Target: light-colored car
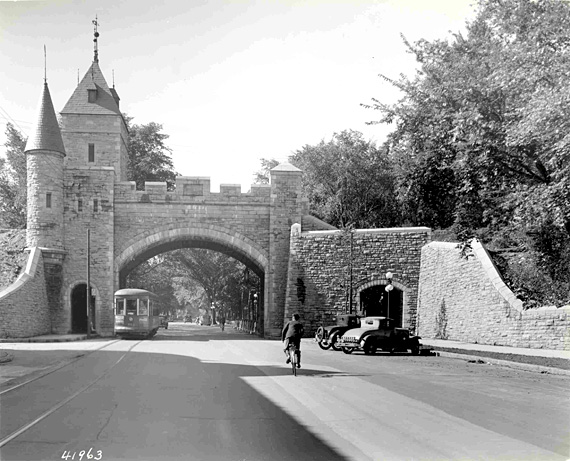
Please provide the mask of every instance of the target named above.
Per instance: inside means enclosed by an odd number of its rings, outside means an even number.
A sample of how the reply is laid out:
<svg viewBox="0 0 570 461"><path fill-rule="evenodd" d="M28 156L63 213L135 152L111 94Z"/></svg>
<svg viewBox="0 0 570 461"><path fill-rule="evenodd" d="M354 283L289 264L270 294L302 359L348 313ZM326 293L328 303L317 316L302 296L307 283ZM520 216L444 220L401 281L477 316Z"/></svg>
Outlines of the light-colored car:
<svg viewBox="0 0 570 461"><path fill-rule="evenodd" d="M362 350L367 355L373 354L379 349L390 353L410 351L414 355L419 355L421 346L419 340L419 336L410 335L409 329L396 327L393 319L385 317L366 317L361 320L359 328L350 329L343 334L339 342L337 343L344 353L350 354L356 350Z"/></svg>

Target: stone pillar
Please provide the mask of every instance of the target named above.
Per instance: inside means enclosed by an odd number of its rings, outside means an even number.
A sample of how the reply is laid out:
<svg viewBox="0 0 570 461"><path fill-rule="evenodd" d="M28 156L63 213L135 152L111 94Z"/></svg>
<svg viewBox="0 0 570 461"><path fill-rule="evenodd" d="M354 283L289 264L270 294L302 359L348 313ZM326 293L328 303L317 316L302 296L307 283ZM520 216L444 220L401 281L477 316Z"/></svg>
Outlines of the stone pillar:
<svg viewBox="0 0 570 461"><path fill-rule="evenodd" d="M301 183L302 171L292 165L285 163L274 167L270 172L271 178L270 226L269 268L267 294L264 324L264 336L268 338L279 338L283 327L289 257L290 233L292 224L301 222L303 211L303 204L307 202L302 198Z"/></svg>

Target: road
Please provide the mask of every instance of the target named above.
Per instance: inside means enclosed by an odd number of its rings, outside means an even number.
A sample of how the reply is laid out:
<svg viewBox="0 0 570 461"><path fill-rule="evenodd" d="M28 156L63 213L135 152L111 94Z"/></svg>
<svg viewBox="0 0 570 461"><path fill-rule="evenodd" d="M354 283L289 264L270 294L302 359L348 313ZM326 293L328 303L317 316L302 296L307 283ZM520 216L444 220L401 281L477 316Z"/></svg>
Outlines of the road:
<svg viewBox="0 0 570 461"><path fill-rule="evenodd" d="M570 458L570 378L439 357L378 354L371 356L320 350L313 341L303 340L302 367L297 377L292 376L279 342L264 340L228 329L173 323L150 341L102 340L97 351L87 340L65 346L85 355L51 373L17 388L1 388L0 460L61 460L67 455L69 460L230 460L234 461L347 460L566 460Z"/></svg>

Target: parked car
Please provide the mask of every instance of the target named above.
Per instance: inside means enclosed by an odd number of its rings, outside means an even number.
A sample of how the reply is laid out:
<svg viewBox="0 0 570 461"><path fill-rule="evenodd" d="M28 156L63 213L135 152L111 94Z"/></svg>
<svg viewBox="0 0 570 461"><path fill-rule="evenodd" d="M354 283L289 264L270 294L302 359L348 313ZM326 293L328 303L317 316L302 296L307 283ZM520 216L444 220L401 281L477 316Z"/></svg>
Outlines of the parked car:
<svg viewBox="0 0 570 461"><path fill-rule="evenodd" d="M169 329L168 328L168 326L169 322L168 317L164 315L160 315L159 317L160 319L159 328Z"/></svg>
<svg viewBox="0 0 570 461"><path fill-rule="evenodd" d="M396 327L393 319L385 317L366 317L361 320L361 324L359 328L350 329L343 334L338 344L344 353L350 354L356 350L363 350L366 355L374 354L379 349L390 353L410 351L414 355L419 355L420 351L420 336L409 335L409 329Z"/></svg>
<svg viewBox="0 0 570 461"><path fill-rule="evenodd" d="M186 315L184 318L184 323L192 322L192 317L190 315Z"/></svg>
<svg viewBox="0 0 570 461"><path fill-rule="evenodd" d="M321 349L326 350L332 347L334 350L339 351L341 350L337 344L339 339L346 331L360 326L360 317L353 314L343 314L336 317L336 325L328 326L320 326L317 330L315 336L317 343Z"/></svg>

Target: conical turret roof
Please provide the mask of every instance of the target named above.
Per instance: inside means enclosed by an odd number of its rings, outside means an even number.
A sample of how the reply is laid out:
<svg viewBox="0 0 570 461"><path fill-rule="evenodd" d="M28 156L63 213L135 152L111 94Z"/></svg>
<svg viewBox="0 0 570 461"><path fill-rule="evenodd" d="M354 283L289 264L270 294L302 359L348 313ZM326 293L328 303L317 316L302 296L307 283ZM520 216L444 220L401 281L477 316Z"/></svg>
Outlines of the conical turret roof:
<svg viewBox="0 0 570 461"><path fill-rule="evenodd" d="M102 73L97 61L94 61L61 112L63 114L108 115L114 114L117 115L122 115L118 105ZM97 94L94 102L89 102L88 97L88 90L96 90Z"/></svg>
<svg viewBox="0 0 570 461"><path fill-rule="evenodd" d="M27 152L37 150L46 150L58 152L65 155L65 150L58 122L53 105L47 82L44 82L43 90L38 109L38 118L32 132L28 138L25 150Z"/></svg>

